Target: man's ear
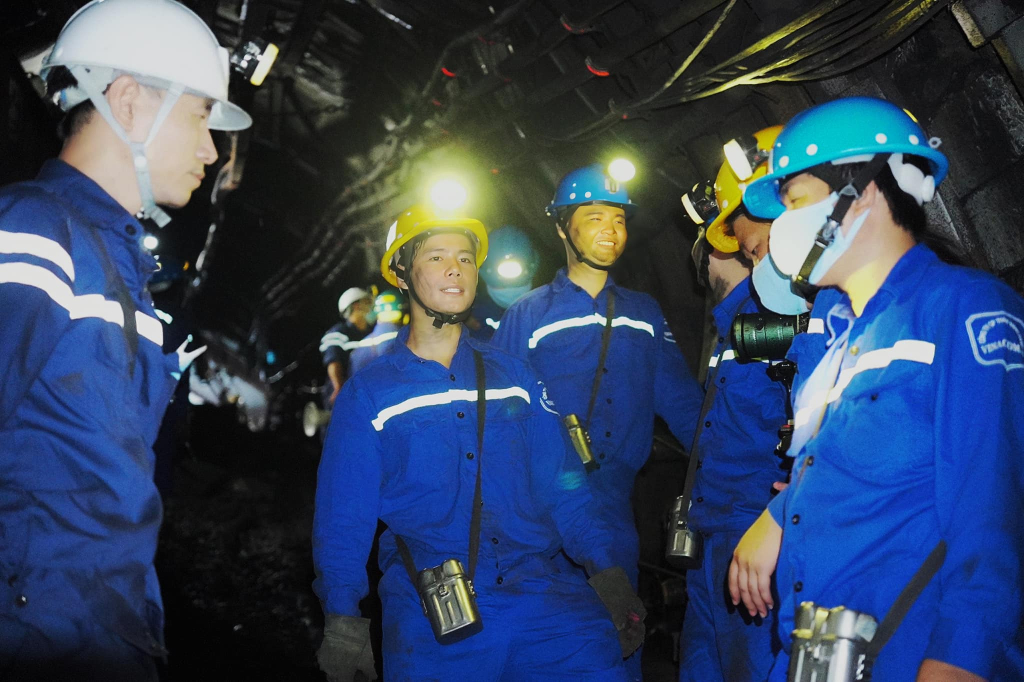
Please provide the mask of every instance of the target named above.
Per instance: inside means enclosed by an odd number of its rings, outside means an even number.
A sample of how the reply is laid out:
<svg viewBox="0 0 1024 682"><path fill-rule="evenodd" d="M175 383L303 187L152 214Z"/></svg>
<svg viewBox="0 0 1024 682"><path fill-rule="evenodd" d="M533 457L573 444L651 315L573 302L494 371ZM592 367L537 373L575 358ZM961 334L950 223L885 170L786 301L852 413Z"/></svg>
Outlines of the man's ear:
<svg viewBox="0 0 1024 682"><path fill-rule="evenodd" d="M564 229L561 223L556 222L556 230L559 237L564 240L566 239L566 234Z"/></svg>
<svg viewBox="0 0 1024 682"><path fill-rule="evenodd" d="M848 212L849 217L855 218L865 211L873 207L876 201L881 200L884 204L885 200L875 181L871 181L865 188L857 199L853 201Z"/></svg>
<svg viewBox="0 0 1024 682"><path fill-rule="evenodd" d="M139 107L144 94L142 87L131 75L123 74L114 80L108 87L104 95L111 109L114 118L132 138L133 128L139 123Z"/></svg>

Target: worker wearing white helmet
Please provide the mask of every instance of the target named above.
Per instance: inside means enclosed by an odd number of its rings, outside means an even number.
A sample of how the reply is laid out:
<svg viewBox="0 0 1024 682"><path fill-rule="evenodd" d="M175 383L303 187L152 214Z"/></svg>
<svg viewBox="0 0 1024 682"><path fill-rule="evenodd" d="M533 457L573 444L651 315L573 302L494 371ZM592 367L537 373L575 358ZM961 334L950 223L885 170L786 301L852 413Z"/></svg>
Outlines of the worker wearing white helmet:
<svg viewBox="0 0 1024 682"><path fill-rule="evenodd" d="M168 218L157 205L184 206L217 156L210 129L238 130L250 126L249 116L227 101L230 58L206 25L191 11L172 0L105 0L88 3L66 24L42 70L66 115L64 144L58 159L46 162L36 180L0 188L0 431L0 587L0 669L5 680L156 680L155 658L164 656L162 600L153 564L162 510L153 478L154 458L152 446L175 384L196 353L163 354L163 330L145 286L157 263L142 243L142 216L164 224Z"/></svg>

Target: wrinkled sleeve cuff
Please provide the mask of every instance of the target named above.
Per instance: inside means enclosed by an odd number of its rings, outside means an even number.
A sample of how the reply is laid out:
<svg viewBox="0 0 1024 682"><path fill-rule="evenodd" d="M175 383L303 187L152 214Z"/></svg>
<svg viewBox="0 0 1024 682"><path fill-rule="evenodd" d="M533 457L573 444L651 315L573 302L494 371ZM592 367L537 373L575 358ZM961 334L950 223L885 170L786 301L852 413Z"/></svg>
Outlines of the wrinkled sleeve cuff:
<svg viewBox="0 0 1024 682"><path fill-rule="evenodd" d="M925 659L932 659L962 668L986 679L991 679L996 666L996 661L1003 656L1006 646L1004 642L992 636L980 619L971 617L968 608L955 619L940 617L935 626L925 655Z"/></svg>
<svg viewBox="0 0 1024 682"><path fill-rule="evenodd" d="M771 516L780 527L784 526L786 498L788 500L788 493L790 488L786 488L777 495L770 501L767 508Z"/></svg>

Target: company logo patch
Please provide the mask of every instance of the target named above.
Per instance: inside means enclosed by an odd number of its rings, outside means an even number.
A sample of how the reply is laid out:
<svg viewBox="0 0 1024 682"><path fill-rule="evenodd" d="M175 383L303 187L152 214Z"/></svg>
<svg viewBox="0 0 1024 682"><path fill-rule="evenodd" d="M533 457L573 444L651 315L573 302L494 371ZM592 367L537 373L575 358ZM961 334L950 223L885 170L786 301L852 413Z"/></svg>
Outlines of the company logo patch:
<svg viewBox="0 0 1024 682"><path fill-rule="evenodd" d="M965 322L974 355L978 363L984 365L1003 365L1007 371L1015 369L1024 369L1024 322L1019 318L1004 311L995 311L971 315Z"/></svg>
<svg viewBox="0 0 1024 682"><path fill-rule="evenodd" d="M544 410L557 416L560 416L556 409L554 404L549 397L547 393L546 386L540 381L537 382L541 387L541 398L540 402L541 406Z"/></svg>

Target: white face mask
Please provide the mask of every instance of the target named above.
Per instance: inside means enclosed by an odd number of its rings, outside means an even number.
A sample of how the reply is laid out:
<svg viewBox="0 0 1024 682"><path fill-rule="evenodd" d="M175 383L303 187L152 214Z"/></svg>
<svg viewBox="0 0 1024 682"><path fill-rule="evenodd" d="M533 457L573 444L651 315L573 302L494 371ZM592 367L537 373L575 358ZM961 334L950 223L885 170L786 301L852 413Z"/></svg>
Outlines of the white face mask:
<svg viewBox="0 0 1024 682"><path fill-rule="evenodd" d="M793 277L799 273L807 256L813 248L816 236L826 224L838 200L838 194L833 192L829 197L817 203L797 209L787 210L772 223L769 241L770 252L777 268L784 276ZM808 278L809 284L817 284L847 250L869 214L869 209L857 217L845 236L841 228L836 230L831 242L819 258Z"/></svg>
<svg viewBox="0 0 1024 682"><path fill-rule="evenodd" d="M776 313L784 315L798 315L808 311L809 306L806 300L793 292L790 278L784 275L778 270L773 262L773 258L770 253L766 258L760 260L754 268L751 276L754 287L763 306Z"/></svg>

